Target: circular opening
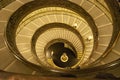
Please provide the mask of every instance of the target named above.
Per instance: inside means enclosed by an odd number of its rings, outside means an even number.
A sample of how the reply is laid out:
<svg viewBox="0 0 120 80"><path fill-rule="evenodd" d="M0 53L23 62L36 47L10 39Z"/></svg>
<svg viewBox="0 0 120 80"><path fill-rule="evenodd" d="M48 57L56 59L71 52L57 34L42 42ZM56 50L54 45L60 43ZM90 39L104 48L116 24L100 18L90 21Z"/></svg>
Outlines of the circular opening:
<svg viewBox="0 0 120 80"><path fill-rule="evenodd" d="M75 65L78 61L77 57L77 53L75 53L74 49L71 47L72 46L67 43L61 42L57 42L52 44L48 47L46 55L47 55L51 56L48 58L52 57L51 58L56 66L63 68L67 67L71 67Z"/></svg>
<svg viewBox="0 0 120 80"><path fill-rule="evenodd" d="M24 8L26 7L24 6L16 11L16 13L14 13L10 19L10 21L6 29L6 42L9 47L13 52L19 59L27 64L31 64L32 62L29 61L28 58L24 57L19 57L19 55L21 56L22 50L19 50L22 48L18 47L17 41L18 42L24 40L22 39L26 40L26 42L23 43L28 43L27 46L30 45L28 46L32 49L31 45L32 39L34 40L33 36L36 31L37 29L47 24L59 22L57 23L64 23L70 26L71 26L79 32L81 30L81 27L85 27L89 29L91 34L92 34L94 38L97 33L93 34L95 32L91 29L96 27L94 24L94 22L90 17L83 9L76 5L71 3L68 2L70 1L66 1L63 6L63 4L61 0L56 2L56 3L50 1L52 0L48 0L48 3L46 3L51 5L42 4L44 3L44 1L40 3L36 1L32 1L36 3L36 5L27 4L28 7ZM71 67L75 65L77 63L77 59L78 55L76 55L76 52L70 45L63 42L57 42L55 43L50 45L48 48L59 43L65 45L57 52L59 53L54 53L54 51L51 51L50 54L52 55L51 58L53 60L54 64L58 66L58 67L65 68ZM40 23L38 27L35 27L35 26L31 28L31 31L33 34L30 34L31 35L31 40L27 41L27 40L28 39L23 38L26 34L28 38L29 36L28 32L29 33L30 31L28 31L30 28L29 27L36 22L36 18L38 20L44 19L47 23L43 23L42 26L39 20L38 23ZM68 23L66 22L67 20L62 21L58 21L63 19L63 17L68 17L64 19L67 19L72 20L72 21ZM55 21L49 20L52 22L47 21L46 20L47 17L53 17L50 19L58 19ZM59 60L61 62L60 65L58 65L56 60ZM33 63L32 65L31 66L33 67L37 65ZM42 69L41 66L41 65L34 69L38 69L38 67ZM91 40L92 46L94 46L94 41L92 42ZM25 47L25 44L23 45L22 41L20 44ZM68 6L72 4L75 7ZM86 39L87 36L82 37L85 39ZM68 12L65 14L63 14L63 12ZM78 23L84 24L82 25L77 24ZM29 29L27 31L24 31L25 29ZM34 46L35 44L34 42L32 46ZM66 45L70 46L68 47L64 46ZM85 49L82 49L82 53L84 50ZM58 6L58 3L62 3L60 4ZM65 64L63 67L62 64ZM76 23L74 26L73 24L75 23ZM92 48L90 51L92 52ZM60 56L56 55L59 54ZM39 9L39 10L36 9L40 8ZM34 29L36 30L32 31ZM81 54L80 57L81 59ZM58 57L57 59L55 58ZM23 61L26 60L28 61ZM74 23L72 24L70 23ZM27 33L23 33L25 32ZM70 4L67 4L68 3ZM43 8L45 9L42 9ZM20 12L22 13L19 13ZM17 14L18 13L20 14ZM30 13L32 14L29 14ZM62 17L59 17L60 16ZM43 50L44 52L44 49ZM87 53L87 50L86 51ZM83 54L82 55L83 57ZM88 59L88 56L87 57Z"/></svg>

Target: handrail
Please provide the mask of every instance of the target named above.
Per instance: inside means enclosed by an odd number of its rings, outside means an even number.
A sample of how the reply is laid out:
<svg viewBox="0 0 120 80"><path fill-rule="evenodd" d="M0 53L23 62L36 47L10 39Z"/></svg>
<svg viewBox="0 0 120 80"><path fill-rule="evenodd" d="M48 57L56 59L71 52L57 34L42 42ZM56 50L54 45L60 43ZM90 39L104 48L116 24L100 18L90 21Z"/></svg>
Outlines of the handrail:
<svg viewBox="0 0 120 80"><path fill-rule="evenodd" d="M101 57L100 57L94 62L90 64L92 66L97 64L98 63L108 55L113 48L117 42L120 34L120 22L119 24L120 18L120 14L119 9L120 11L118 3L114 0L105 0L105 1L108 6L110 10L110 12L112 16L113 22L113 27L114 25L113 30L112 38L109 44L109 45L106 50ZM114 7L115 6L117 7Z"/></svg>
<svg viewBox="0 0 120 80"><path fill-rule="evenodd" d="M36 52L35 47L36 44L35 44L37 40L38 37L46 30L48 30L52 28L61 28L69 30L75 34L76 34L76 35L79 39L82 44L83 49L82 52L82 56L84 54L85 46L84 41L83 43L83 38L82 38L80 33L75 29L66 24L60 23L51 23L47 24L38 29L34 34L32 38L31 44L31 48L33 53L36 57L36 59L38 57ZM76 54L78 54L77 52ZM52 26L52 27L51 28L51 26ZM37 59L37 60L38 60L39 59ZM81 60L81 59L80 58L80 60ZM40 62L40 61L39 60L39 62ZM42 62L41 61L41 63L42 63Z"/></svg>
<svg viewBox="0 0 120 80"><path fill-rule="evenodd" d="M94 39L97 39L96 36L97 38L96 34L97 36L97 30L93 20L89 15L89 14L86 13L85 10L84 10L80 7L75 4L71 3L68 1L62 1L54 0L50 1L48 0L48 3L47 4L43 4L47 1L41 0L41 2L37 1L39 2L36 1L30 2L20 8L14 13L13 14L9 20L7 27L5 32L6 32L5 34L6 42L10 49L12 50L13 54L17 56L17 54L19 58L20 57L19 59L23 60L24 58L19 56L21 56L21 55L18 50L16 46L15 39L14 39L16 35L15 34L16 30L18 26L17 26L19 23L24 17L25 16L29 13L36 9L41 7L41 8L49 6L53 6L57 7L55 6L60 7L58 6L63 7L64 7L74 11L84 18L89 24L92 29L94 35ZM68 5L73 4L75 6L73 7ZM98 40L96 40L95 41L94 45L97 41ZM34 4L36 5L33 5ZM47 5L48 4L50 5ZM63 5L64 4L66 5Z"/></svg>
<svg viewBox="0 0 120 80"><path fill-rule="evenodd" d="M57 6L69 8L83 16L88 22L92 29L94 33L94 38L97 39L97 30L93 20L83 9L80 8L76 5L67 1L63 0L48 0L48 3L46 3L46 0L41 0L41 2L37 4L37 3L33 1L33 3L30 2L30 4L25 5L17 10L12 16L9 21L7 27L5 35L5 39L6 43L9 48L18 59L29 66L30 67L31 67L37 71L41 72L42 69L43 73L44 74L45 74L44 72L52 73L54 73L50 75L55 75L56 73L61 74L63 73L66 74L78 75L79 76L83 74L90 73L95 73L105 69L111 69L115 67L120 65L120 59L117 60L107 64L96 67L87 68L83 69L66 70L52 69L41 67L37 65L31 63L25 60L20 54L16 47L16 44L14 42L16 41L12 38L14 37L15 39L15 32L17 28L17 26L19 23L24 17L25 16L29 13L29 9L30 11L30 12L34 10L35 9L40 8L39 4L40 5L42 6L40 7L53 6ZM114 25L118 26L118 22L115 22ZM117 19L114 16L114 13L113 15L115 21ZM33 9L31 5L35 6L34 7L34 8ZM55 5L53 5L51 4L55 3ZM72 4L73 4L73 6L69 5ZM114 41L112 38L113 42L114 43ZM35 8L36 5L37 8ZM112 6L111 9L113 9ZM82 12L82 9L84 11ZM10 29L11 31L11 32L9 31ZM40 0L35 0L38 1ZM111 2L110 5L112 4ZM64 6L62 5L65 4ZM114 30L116 31L115 28ZM96 41L95 44L97 41L96 39ZM109 44L112 45L113 45L113 44ZM48 5L49 3L50 5ZM77 10L76 8L77 6ZM81 12L83 13L79 13ZM94 31L95 29L95 33ZM24 14L26 15L23 15Z"/></svg>

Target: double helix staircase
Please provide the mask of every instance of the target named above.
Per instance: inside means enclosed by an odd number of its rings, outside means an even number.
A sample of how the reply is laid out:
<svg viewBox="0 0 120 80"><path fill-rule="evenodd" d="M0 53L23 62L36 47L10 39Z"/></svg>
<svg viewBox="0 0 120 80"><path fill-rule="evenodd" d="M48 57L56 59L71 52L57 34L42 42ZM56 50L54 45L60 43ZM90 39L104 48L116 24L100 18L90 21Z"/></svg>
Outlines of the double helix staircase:
<svg viewBox="0 0 120 80"><path fill-rule="evenodd" d="M79 76L83 75L90 76L87 74L94 75L101 71L110 73L115 75L119 77L120 73L120 68L117 66L120 66L120 48L119 50L120 44L120 22L119 24L120 16L120 9L117 0L1 0L0 3L0 70L8 72L27 74L49 76L61 76L61 74L71 74L79 77Z"/></svg>

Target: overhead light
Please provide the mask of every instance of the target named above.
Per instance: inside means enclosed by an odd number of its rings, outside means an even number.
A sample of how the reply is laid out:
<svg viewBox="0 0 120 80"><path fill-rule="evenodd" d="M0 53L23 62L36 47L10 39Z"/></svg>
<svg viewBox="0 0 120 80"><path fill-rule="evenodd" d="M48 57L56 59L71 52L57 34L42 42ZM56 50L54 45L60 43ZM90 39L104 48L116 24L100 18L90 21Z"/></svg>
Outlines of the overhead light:
<svg viewBox="0 0 120 80"><path fill-rule="evenodd" d="M78 26L77 22L76 24L75 22L73 25L74 28L77 28Z"/></svg>
<svg viewBox="0 0 120 80"><path fill-rule="evenodd" d="M51 51L51 55L53 55L54 51Z"/></svg>
<svg viewBox="0 0 120 80"><path fill-rule="evenodd" d="M68 57L66 53L63 53L61 57L60 58L61 61L63 62L67 62L68 61Z"/></svg>
<svg viewBox="0 0 120 80"><path fill-rule="evenodd" d="M93 38L93 36L88 36L87 39L87 41L91 41Z"/></svg>

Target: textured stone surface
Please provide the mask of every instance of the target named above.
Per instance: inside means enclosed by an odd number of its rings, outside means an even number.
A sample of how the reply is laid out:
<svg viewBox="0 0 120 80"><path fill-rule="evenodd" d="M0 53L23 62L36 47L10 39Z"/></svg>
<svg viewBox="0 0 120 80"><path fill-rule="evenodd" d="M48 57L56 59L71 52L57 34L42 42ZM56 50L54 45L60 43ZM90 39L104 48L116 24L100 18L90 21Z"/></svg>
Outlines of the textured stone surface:
<svg viewBox="0 0 120 80"><path fill-rule="evenodd" d="M4 8L6 6L12 2L16 0L0 0L0 9Z"/></svg>

